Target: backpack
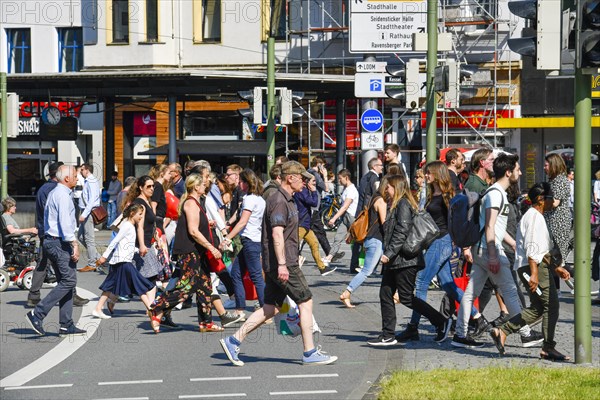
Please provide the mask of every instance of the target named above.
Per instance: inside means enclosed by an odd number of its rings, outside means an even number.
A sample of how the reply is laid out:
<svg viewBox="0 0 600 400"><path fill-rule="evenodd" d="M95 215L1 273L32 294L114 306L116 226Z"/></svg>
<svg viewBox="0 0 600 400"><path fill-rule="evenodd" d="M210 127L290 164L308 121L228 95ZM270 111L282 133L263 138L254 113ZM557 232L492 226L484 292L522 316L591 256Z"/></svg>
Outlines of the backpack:
<svg viewBox="0 0 600 400"><path fill-rule="evenodd" d="M465 189L460 193L456 194L450 201L448 213L448 231L455 245L462 248L466 248L474 245L480 240L483 234L483 229L480 229L479 223L481 200L484 196L492 190L500 190L496 188L490 188L481 195ZM503 202L501 208L503 208Z"/></svg>
<svg viewBox="0 0 600 400"><path fill-rule="evenodd" d="M370 229L373 224L369 224L369 210L371 206L372 201L362 209L348 230L348 238L347 242L352 241L359 244L364 242Z"/></svg>

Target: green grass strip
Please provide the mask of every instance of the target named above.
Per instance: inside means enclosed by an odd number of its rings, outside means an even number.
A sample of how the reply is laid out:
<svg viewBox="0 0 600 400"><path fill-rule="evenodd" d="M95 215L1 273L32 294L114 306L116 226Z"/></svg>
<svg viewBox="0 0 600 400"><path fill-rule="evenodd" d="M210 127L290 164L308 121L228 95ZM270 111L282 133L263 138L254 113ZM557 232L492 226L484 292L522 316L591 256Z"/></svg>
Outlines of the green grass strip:
<svg viewBox="0 0 600 400"><path fill-rule="evenodd" d="M517 368L489 367L490 368L457 370L445 369L439 369L428 371L411 371L403 370L394 372L392 376L382 382L382 390L378 399L385 400L416 399L422 400L429 399L447 399L466 400L470 399L503 400L537 399L552 400L575 400L600 399L600 368L556 367L521 367Z"/></svg>

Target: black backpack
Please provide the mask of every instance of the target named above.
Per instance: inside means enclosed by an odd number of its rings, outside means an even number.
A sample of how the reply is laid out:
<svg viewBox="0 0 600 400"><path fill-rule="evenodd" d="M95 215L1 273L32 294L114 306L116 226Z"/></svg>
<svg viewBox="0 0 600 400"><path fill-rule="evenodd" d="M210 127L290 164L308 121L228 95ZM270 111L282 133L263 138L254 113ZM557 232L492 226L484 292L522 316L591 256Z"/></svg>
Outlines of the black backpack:
<svg viewBox="0 0 600 400"><path fill-rule="evenodd" d="M455 245L464 248L472 246L480 240L483 234L483 229L480 229L479 223L481 199L492 190L500 190L493 187L488 189L482 195L465 189L454 196L450 201L448 213L448 231ZM501 208L503 208L503 202Z"/></svg>

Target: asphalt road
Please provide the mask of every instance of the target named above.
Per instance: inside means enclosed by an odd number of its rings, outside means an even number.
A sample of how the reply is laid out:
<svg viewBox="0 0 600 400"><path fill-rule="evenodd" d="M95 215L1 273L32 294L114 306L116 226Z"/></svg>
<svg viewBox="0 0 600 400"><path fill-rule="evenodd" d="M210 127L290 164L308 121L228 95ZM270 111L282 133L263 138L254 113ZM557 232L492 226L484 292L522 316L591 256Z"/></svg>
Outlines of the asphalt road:
<svg viewBox="0 0 600 400"><path fill-rule="evenodd" d="M153 333L141 302L119 303L114 318L102 321L91 317L94 301L82 308L75 308L74 318L80 327L94 333L78 339L58 337L58 308L53 309L44 322L48 335L43 337L36 336L24 320L27 292L14 287L0 294L0 318L2 329L0 333L0 399L135 399L236 398L264 399L268 398L337 399L370 397L373 392L372 385L383 374L395 368L424 369L443 367L462 368L479 367L487 365L552 364L538 359L539 348L524 349L519 346L518 336L510 336L507 348L508 356L499 358L491 340L485 348L473 350L454 350L448 340L440 345L433 342L434 330L425 320L420 325L421 341L383 349L369 347L365 340L378 334L381 325L378 299L379 275L372 275L353 296L358 308L351 310L343 308L337 297L352 277L348 271L349 251L336 272L326 277L320 276L306 249L307 262L304 269L315 298L315 317L322 330L315 338L325 351L340 357L336 363L328 366L302 366L301 361L302 346L299 338L291 338L278 335L273 324L264 326L255 332L243 343L240 357L247 364L242 368L231 366L217 340L235 331L229 327L225 333L198 333L195 308L174 312L172 317L183 329L176 332L164 329L157 335ZM563 287L557 338L559 350L573 355L573 296ZM78 273L78 286L82 295L97 298L104 275L93 273ZM592 310L593 358L595 367L600 366L600 307L594 306ZM400 331L410 316L408 309L398 306ZM442 295L440 291L430 291L428 301L436 307ZM491 302L485 313L491 320L498 314L497 306Z"/></svg>

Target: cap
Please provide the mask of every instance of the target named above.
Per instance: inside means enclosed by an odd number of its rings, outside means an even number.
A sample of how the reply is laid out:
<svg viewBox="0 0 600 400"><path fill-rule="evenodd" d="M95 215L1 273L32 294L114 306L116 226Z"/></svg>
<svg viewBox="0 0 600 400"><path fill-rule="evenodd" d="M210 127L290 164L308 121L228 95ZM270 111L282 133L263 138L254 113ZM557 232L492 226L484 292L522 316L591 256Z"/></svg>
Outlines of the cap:
<svg viewBox="0 0 600 400"><path fill-rule="evenodd" d="M54 162L49 164L48 169L48 177L50 178L54 178L60 166L64 165L64 163L59 161L60 162Z"/></svg>
<svg viewBox="0 0 600 400"><path fill-rule="evenodd" d="M282 175L301 174L304 178L311 179L314 177L312 174L308 173L304 166L300 163L296 161L289 161L282 164Z"/></svg>

